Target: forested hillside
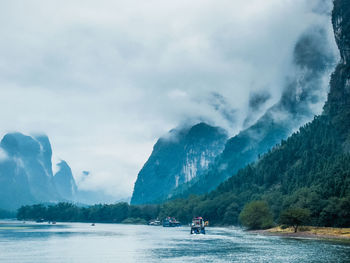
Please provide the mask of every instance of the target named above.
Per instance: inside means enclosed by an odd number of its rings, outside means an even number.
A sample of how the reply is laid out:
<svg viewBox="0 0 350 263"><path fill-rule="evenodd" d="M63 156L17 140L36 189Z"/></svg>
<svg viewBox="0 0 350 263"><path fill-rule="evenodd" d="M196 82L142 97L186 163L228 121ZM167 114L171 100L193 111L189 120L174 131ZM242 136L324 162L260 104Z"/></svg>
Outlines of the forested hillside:
<svg viewBox="0 0 350 263"><path fill-rule="evenodd" d="M307 124L285 141L283 141L254 163L247 166L229 179L208 195L173 201L164 205L162 210L164 214L171 214L187 221L190 216L200 214L215 223L233 224L237 222L239 213L247 202L260 199L264 200L270 205L276 221L282 210L292 207L299 207L308 209L311 213L311 224L329 226L350 226L350 69L349 65L350 55L350 2L343 0L335 0L332 20L336 39L341 55L341 60L330 80L331 89L322 115L315 118L311 123Z"/></svg>
<svg viewBox="0 0 350 263"><path fill-rule="evenodd" d="M338 58L331 47L334 40L328 39L326 29L322 27L317 27L313 26L307 29L294 46L293 58L294 66L293 70L294 76L284 83L283 92L279 101L268 109L256 122L242 130L236 135L228 140L223 151L208 168L208 169L191 181L179 187L170 194L176 197L185 197L192 193L199 194L208 193L248 164L257 160L260 155L264 154L272 147L288 137L299 127L312 120L315 115L321 112L315 109L315 105L319 102L323 103L328 90L328 86L325 81L334 70ZM249 103L252 108L257 107L255 104L258 99L253 97Z"/></svg>

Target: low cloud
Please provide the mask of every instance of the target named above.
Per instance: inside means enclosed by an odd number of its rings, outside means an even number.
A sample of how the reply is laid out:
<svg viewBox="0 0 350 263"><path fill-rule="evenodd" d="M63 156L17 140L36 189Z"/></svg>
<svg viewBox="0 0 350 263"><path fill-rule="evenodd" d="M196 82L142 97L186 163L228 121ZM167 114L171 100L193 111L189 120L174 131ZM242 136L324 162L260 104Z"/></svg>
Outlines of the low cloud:
<svg viewBox="0 0 350 263"><path fill-rule="evenodd" d="M60 1L35 0L30 2L15 0L0 3L0 117L2 121L1 132L18 131L27 133L44 132L50 137L56 160L62 158L70 164L77 178L85 170L91 171L84 183L84 188L103 189L119 198L130 195L138 172L149 155L157 138L181 123L203 121L223 127L233 135L242 130L249 115L253 121L263 114L266 109L280 100L286 81L294 70L293 52L298 39L313 25L324 29L327 33L327 48L336 56L329 14L330 8L329 2L318 0L237 0L151 1L121 0L117 1L103 0L98 2L90 0ZM253 103L259 106L259 111L252 111L252 94L269 94ZM322 95L327 89L327 80L322 91Z"/></svg>
<svg viewBox="0 0 350 263"><path fill-rule="evenodd" d="M6 151L4 151L0 146L0 162L6 161L8 159L8 155L7 155Z"/></svg>

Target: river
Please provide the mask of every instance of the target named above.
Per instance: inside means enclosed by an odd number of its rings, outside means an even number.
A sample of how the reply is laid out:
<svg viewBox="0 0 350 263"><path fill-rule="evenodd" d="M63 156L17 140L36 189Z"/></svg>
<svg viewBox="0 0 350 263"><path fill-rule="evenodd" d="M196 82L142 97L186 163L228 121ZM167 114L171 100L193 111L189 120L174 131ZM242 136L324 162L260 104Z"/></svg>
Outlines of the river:
<svg viewBox="0 0 350 263"><path fill-rule="evenodd" d="M248 233L239 228L207 228L207 235L190 235L189 227L169 228L147 226L112 224L97 224L93 226L86 223L59 223L55 225L31 223L0 221L0 262L31 262L35 263L66 262L94 262L98 263L113 262L146 262L189 262L193 263L202 262L312 262L350 262L350 244L306 239L294 239L270 236L265 236Z"/></svg>

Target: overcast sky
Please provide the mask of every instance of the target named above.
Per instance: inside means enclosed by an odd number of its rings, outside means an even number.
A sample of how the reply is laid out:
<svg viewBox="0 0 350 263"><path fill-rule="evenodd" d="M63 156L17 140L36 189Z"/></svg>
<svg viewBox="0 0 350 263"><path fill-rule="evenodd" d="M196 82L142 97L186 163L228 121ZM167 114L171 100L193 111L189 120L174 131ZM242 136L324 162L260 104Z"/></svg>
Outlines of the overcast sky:
<svg viewBox="0 0 350 263"><path fill-rule="evenodd" d="M152 0L147 1L135 0L72 0L68 1L56 0L0 0L0 135L13 131L27 133L46 133L50 138L54 153L54 161L65 160L70 164L78 181L83 170L90 171L89 179L79 184L81 188L103 189L117 197L130 196L138 172L150 154L156 139L181 123L194 123L201 120L224 127L232 136L241 129L248 112L249 97L252 92L266 91L271 95L263 109L278 101L283 83L290 73L293 49L300 35L312 25L321 25L332 35L329 13L331 1L311 0Z"/></svg>

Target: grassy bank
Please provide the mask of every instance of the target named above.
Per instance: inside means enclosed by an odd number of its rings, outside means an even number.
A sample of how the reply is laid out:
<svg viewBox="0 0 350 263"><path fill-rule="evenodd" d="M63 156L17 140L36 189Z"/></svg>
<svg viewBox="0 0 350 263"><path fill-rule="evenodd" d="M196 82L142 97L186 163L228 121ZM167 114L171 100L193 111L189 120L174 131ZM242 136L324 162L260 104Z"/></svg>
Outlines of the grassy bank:
<svg viewBox="0 0 350 263"><path fill-rule="evenodd" d="M252 231L260 234L271 235L275 235L287 237L305 238L309 238L332 239L337 239L348 240L350 243L350 228L342 228L324 227L302 226L300 227L298 232L294 233L293 227L283 228L280 226L272 228L266 230Z"/></svg>

